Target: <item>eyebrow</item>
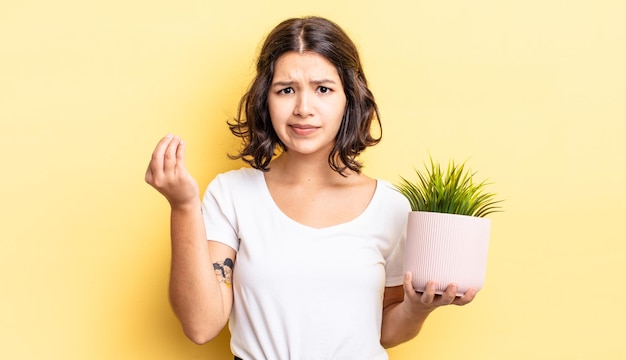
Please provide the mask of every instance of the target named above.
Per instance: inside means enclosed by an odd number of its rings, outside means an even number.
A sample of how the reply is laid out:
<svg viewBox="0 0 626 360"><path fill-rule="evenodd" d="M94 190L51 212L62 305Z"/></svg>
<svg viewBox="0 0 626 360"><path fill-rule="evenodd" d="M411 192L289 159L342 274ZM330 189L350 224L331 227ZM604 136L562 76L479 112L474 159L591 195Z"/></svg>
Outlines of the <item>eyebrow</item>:
<svg viewBox="0 0 626 360"><path fill-rule="evenodd" d="M278 81L275 82L270 86L275 87L292 86L295 82L296 81L289 80L285 81ZM333 80L329 79L322 79L318 80L314 80L309 83L311 83L316 85L329 84L335 84L337 83Z"/></svg>

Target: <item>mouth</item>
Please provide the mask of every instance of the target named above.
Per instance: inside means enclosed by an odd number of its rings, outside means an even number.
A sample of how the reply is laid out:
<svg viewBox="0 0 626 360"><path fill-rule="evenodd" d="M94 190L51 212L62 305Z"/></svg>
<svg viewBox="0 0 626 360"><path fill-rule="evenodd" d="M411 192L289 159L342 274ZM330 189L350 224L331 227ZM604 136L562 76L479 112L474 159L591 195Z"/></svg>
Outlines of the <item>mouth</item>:
<svg viewBox="0 0 626 360"><path fill-rule="evenodd" d="M305 124L291 124L289 126L295 134L302 136L309 135L319 128L316 126Z"/></svg>

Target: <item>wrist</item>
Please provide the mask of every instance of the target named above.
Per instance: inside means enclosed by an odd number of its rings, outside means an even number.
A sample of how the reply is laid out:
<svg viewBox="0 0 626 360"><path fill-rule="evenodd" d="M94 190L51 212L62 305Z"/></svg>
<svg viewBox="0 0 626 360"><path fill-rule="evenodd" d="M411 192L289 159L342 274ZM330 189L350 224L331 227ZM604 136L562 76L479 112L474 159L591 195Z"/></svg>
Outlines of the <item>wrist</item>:
<svg viewBox="0 0 626 360"><path fill-rule="evenodd" d="M176 212L177 213L190 213L197 212L201 211L201 204L199 199L195 198L189 200L180 202L170 202L170 205L172 213Z"/></svg>

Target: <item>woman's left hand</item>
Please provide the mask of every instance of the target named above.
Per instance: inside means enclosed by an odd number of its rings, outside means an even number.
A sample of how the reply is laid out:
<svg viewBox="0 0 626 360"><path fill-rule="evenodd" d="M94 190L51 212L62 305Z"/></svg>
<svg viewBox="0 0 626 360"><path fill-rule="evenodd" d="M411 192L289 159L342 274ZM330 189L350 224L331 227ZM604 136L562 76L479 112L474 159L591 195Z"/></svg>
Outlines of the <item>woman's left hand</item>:
<svg viewBox="0 0 626 360"><path fill-rule="evenodd" d="M463 296L457 297L458 285L450 283L442 295L436 295L437 283L434 281L430 281L423 292L418 292L413 288L411 272L405 273L403 286L390 287L386 288L383 303L383 317L381 337L381 344L387 348L395 346L414 338L419 332L426 319L432 311L442 306L451 305L465 305L471 302L477 293L476 289L469 289Z"/></svg>
<svg viewBox="0 0 626 360"><path fill-rule="evenodd" d="M410 303L413 310L420 312L424 311L429 312L439 307L449 305L457 305L462 306L468 304L475 298L477 291L474 289L470 289L461 296L457 297L458 285L456 284L449 284L443 294L439 295L435 293L438 286L438 283L434 281L429 281L424 292L417 292L412 285L412 274L408 271L404 277L404 281L405 299Z"/></svg>

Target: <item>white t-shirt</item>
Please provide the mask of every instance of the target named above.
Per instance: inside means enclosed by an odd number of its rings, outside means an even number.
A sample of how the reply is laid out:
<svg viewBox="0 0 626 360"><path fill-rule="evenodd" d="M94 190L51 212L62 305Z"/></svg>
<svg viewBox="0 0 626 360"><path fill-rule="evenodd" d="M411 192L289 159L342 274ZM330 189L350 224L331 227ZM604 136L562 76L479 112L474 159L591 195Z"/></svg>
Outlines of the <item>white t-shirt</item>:
<svg viewBox="0 0 626 360"><path fill-rule="evenodd" d="M382 315L382 302L385 286L401 286L403 277L403 250L406 222L410 208L407 200L386 181L377 180L377 188L367 208L355 219L346 223L319 229L303 225L286 216L273 201L262 172L254 169L243 168L218 175L211 183L204 196L202 209L208 239L222 242L238 251L233 274L234 303L229 323L232 353L245 360L261 360L388 359L387 354L380 342Z"/></svg>

